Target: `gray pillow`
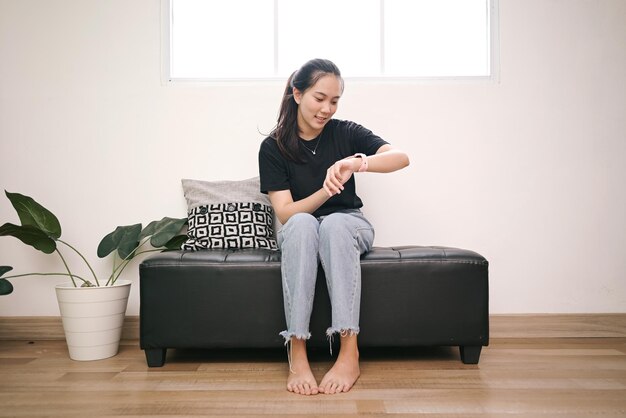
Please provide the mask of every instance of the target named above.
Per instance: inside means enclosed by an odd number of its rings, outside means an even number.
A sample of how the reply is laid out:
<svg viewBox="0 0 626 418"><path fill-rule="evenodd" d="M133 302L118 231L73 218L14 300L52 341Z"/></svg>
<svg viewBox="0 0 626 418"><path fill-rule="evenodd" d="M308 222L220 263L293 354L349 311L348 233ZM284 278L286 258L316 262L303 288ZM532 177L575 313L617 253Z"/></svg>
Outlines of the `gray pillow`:
<svg viewBox="0 0 626 418"><path fill-rule="evenodd" d="M259 177L238 181L207 181L183 179L182 184L188 207L188 226L187 241L180 247L185 250L222 249L250 248L277 249L274 230L274 213L268 197L260 192L260 184Z"/></svg>
<svg viewBox="0 0 626 418"><path fill-rule="evenodd" d="M206 181L187 179L182 179L182 184L185 197L187 201L188 211L202 205L210 204L251 202L271 205L269 198L260 192L260 179L257 175L257 177L239 181L224 180L222 181Z"/></svg>

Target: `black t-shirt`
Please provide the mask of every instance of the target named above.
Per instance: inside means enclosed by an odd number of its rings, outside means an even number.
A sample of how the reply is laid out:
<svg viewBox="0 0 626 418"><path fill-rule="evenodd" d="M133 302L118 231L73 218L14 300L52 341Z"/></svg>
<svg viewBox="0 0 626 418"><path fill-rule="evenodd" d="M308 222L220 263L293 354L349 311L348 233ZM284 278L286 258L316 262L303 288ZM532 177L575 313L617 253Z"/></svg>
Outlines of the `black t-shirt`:
<svg viewBox="0 0 626 418"><path fill-rule="evenodd" d="M319 137L310 141L300 140L304 163L297 163L286 158L281 154L275 139L271 137L266 138L261 145L259 153L260 186L261 192L290 190L294 201L304 199L319 190L323 185L327 169L337 161L358 153L369 155L375 154L379 148L388 143L369 130L354 122L332 119L324 127ZM361 208L363 204L361 200L356 194L354 175L344 185L344 190L328 200L312 214L316 217L326 215L340 210Z"/></svg>

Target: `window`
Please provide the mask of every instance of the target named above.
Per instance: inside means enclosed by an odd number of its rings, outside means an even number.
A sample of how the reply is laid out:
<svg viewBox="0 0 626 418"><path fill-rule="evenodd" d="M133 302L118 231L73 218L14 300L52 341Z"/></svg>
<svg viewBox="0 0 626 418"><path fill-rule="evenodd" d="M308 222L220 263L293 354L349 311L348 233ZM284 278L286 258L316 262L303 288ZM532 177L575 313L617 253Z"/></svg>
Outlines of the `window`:
<svg viewBox="0 0 626 418"><path fill-rule="evenodd" d="M166 26L164 31L165 61L166 80L241 80L286 78L310 58L321 57L330 59L337 64L346 78L440 78L491 77L494 72L494 59L496 0L315 0L163 0Z"/></svg>

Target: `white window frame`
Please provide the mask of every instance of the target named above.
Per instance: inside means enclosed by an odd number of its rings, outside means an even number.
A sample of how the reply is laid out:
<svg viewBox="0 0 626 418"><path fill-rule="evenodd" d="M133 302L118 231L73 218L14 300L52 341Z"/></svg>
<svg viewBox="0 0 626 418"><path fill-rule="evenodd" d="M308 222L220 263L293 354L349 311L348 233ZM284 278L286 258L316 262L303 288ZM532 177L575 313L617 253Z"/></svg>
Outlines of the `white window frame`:
<svg viewBox="0 0 626 418"><path fill-rule="evenodd" d="M489 0L488 22L490 39L488 53L490 68L490 74L485 76L447 76L425 77L413 76L409 77L387 76L358 77L344 76L348 80L368 82L412 83L435 82L486 82L499 83L500 78L499 41L499 0ZM171 33L171 16L172 0L161 0L161 79L163 85L190 84L219 84L271 82L284 82L285 78L281 76L269 77L239 78L175 78L171 76L171 64L170 60L172 40ZM384 10L381 10L381 68L384 68L384 24ZM274 61L278 58L275 54Z"/></svg>

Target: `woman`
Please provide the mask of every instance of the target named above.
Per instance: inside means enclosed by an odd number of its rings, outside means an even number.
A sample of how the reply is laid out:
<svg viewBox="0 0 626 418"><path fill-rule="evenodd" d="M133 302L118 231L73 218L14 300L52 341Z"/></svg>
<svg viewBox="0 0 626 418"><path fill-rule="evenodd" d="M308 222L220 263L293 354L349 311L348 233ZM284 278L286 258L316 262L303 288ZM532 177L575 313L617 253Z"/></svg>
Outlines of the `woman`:
<svg viewBox="0 0 626 418"><path fill-rule="evenodd" d="M290 372L286 387L291 392L307 395L322 393L331 394L349 391L360 375L358 346L360 295L361 284L360 255L372 248L374 229L361 212L362 202L355 192L354 172L392 172L407 166L410 161L405 153L392 149L388 143L356 123L332 119L343 91L343 82L339 69L329 60L315 59L306 63L289 78L280 109L276 128L261 144L259 155L261 191L267 193L278 218L283 225L277 236L282 255L281 269L287 330L280 334L290 346ZM340 351L335 364L318 385L311 371L306 352L306 340L310 338L309 325L319 259L324 270L332 308L332 325L326 332L330 340L335 333L340 335Z"/></svg>

